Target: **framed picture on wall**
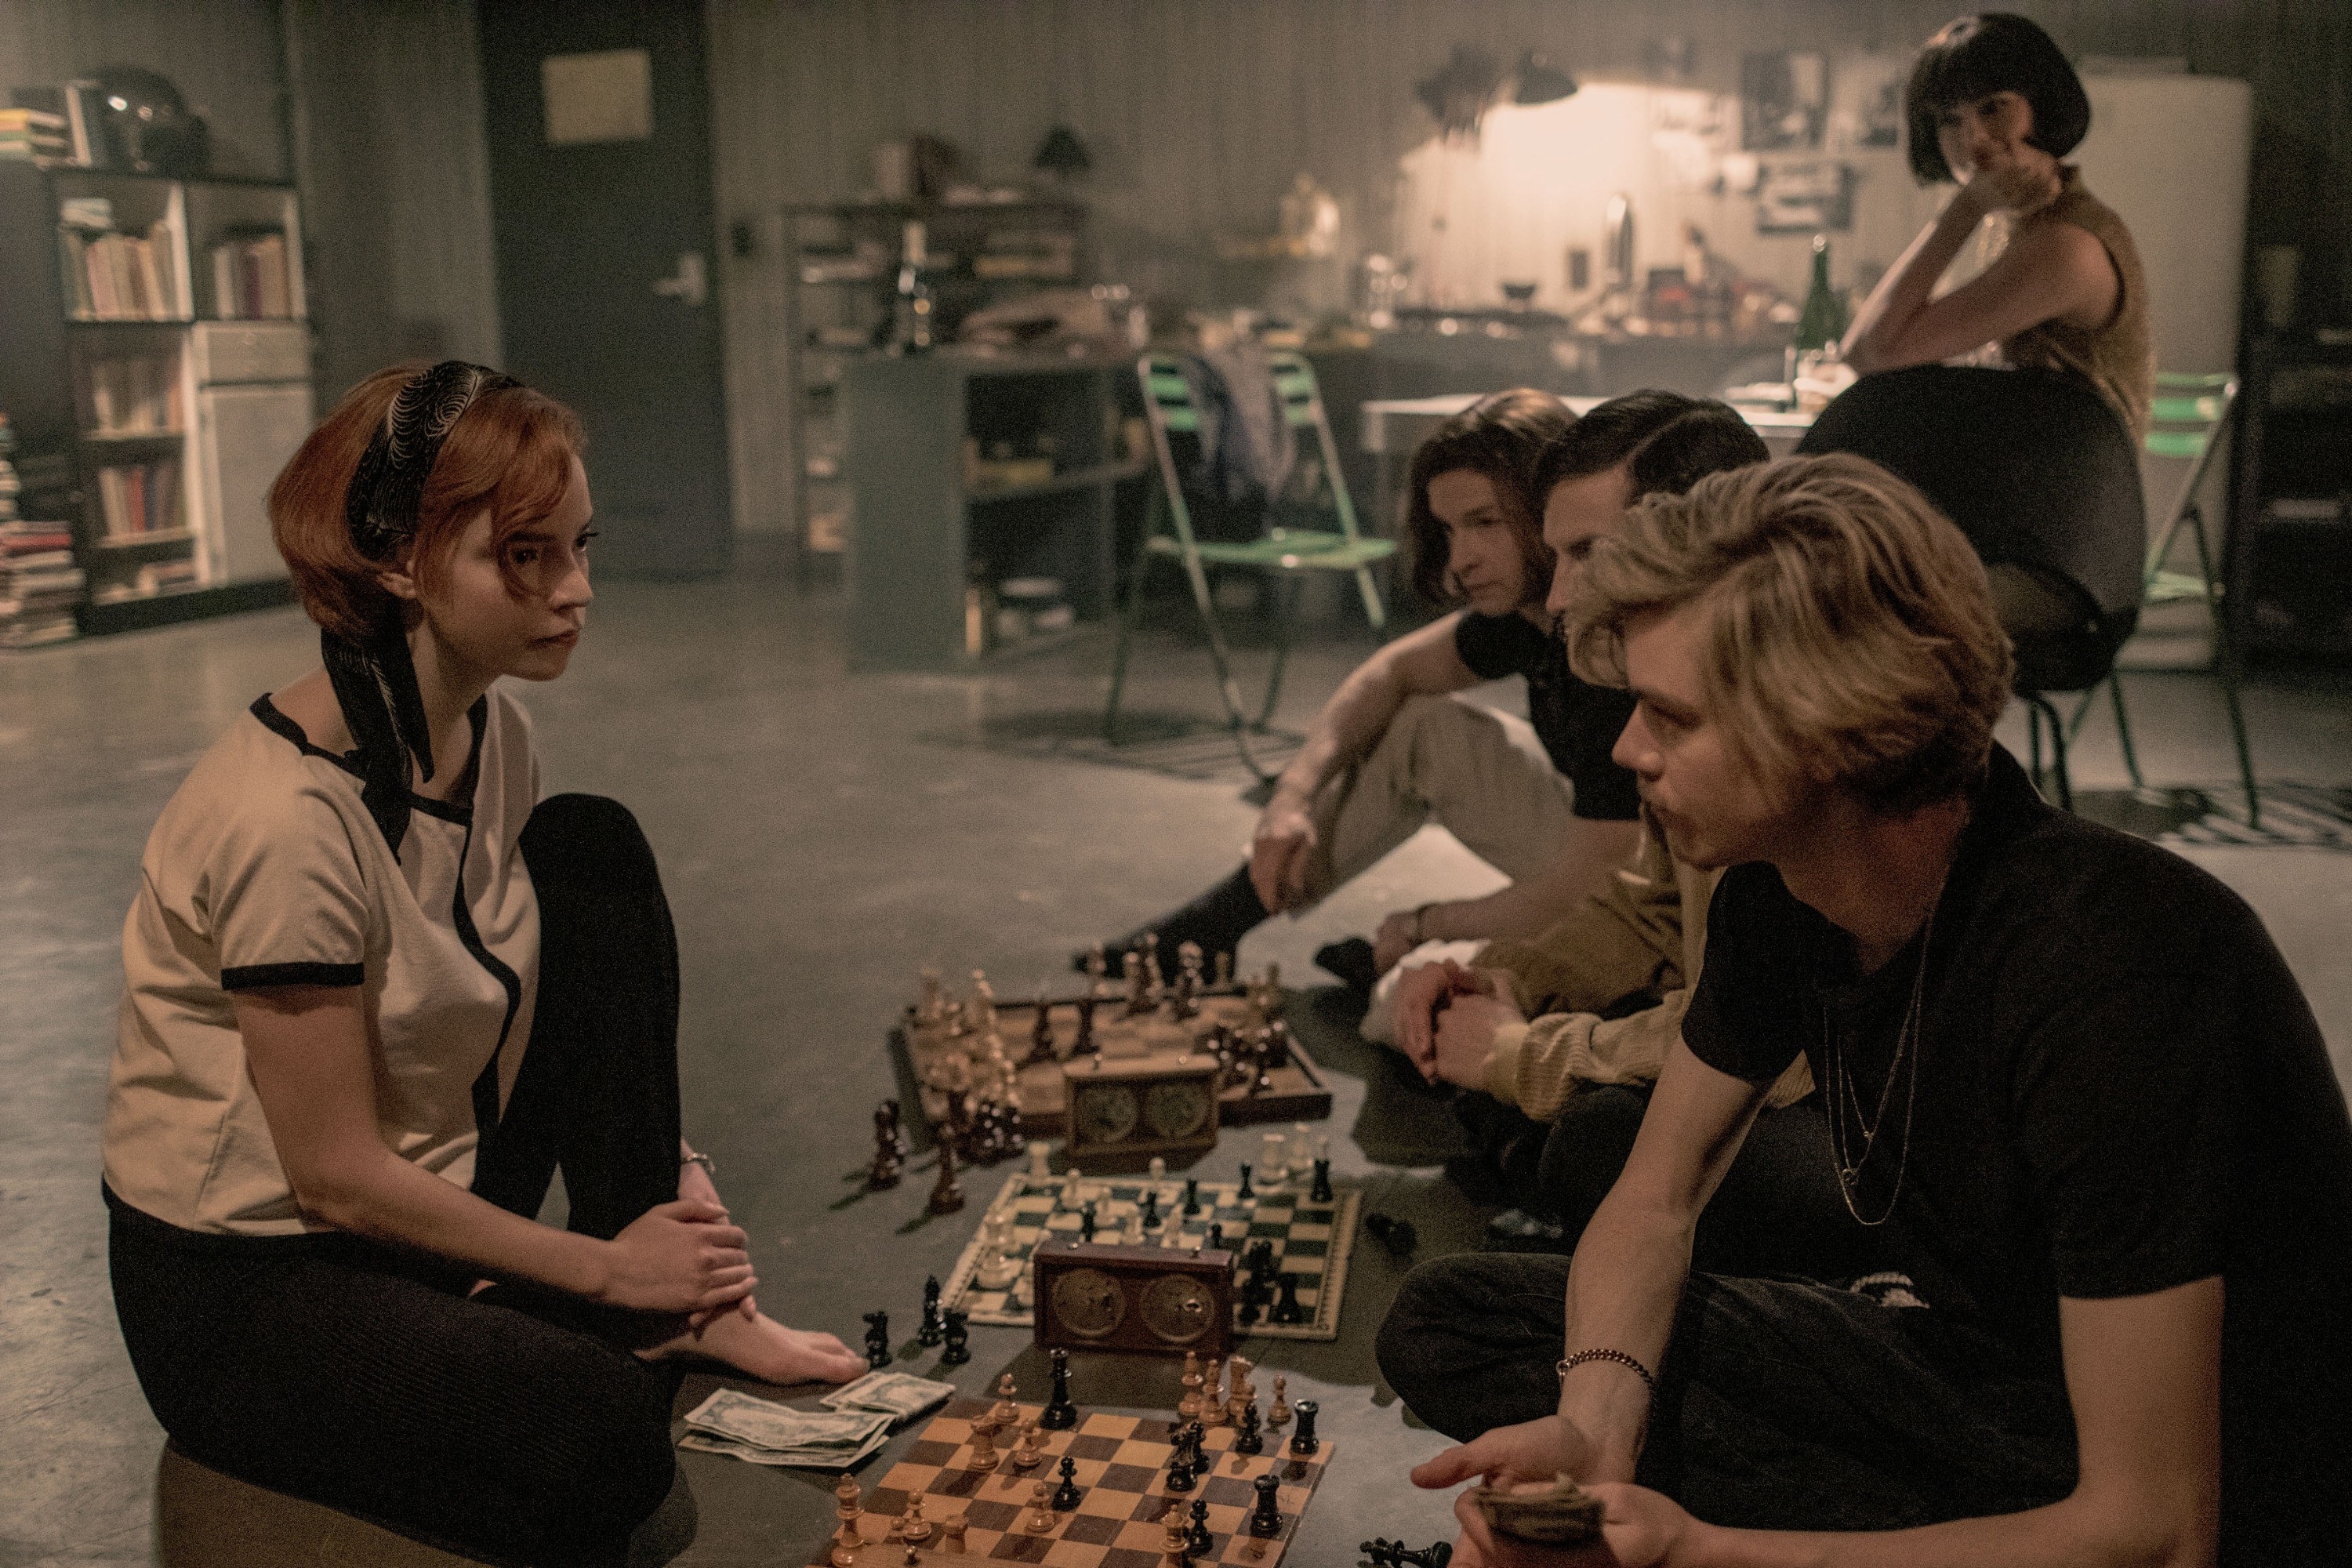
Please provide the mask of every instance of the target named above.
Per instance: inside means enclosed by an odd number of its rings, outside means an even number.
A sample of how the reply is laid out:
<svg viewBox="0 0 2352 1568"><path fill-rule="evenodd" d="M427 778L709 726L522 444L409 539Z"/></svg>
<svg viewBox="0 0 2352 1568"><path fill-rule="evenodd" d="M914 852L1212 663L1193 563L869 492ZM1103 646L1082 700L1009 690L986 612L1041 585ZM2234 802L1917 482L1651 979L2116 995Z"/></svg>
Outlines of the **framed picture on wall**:
<svg viewBox="0 0 2352 1568"><path fill-rule="evenodd" d="M1855 172L1852 165L1830 159L1767 163L1757 185L1758 233L1764 235L1846 231L1852 228Z"/></svg>
<svg viewBox="0 0 2352 1568"><path fill-rule="evenodd" d="M1742 150L1752 152L1812 151L1821 148L1829 100L1829 74L1826 58L1818 52L1749 53L1743 56L1741 71Z"/></svg>

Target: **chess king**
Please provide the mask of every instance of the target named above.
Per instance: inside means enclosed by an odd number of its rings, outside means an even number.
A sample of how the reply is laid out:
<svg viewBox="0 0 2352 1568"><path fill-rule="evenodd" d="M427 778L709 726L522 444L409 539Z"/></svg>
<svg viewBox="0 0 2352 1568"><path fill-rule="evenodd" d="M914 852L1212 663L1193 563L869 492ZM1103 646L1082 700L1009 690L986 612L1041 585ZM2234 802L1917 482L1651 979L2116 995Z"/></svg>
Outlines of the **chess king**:
<svg viewBox="0 0 2352 1568"><path fill-rule="evenodd" d="M1466 1254L1409 1275L1378 1339L1381 1368L1416 1415L1463 1443L1412 1473L1423 1487L1575 1477L1602 1500L1608 1559L1622 1563L2313 1564L2343 1562L2352 1492L2352 1126L2310 1008L2255 913L2186 859L2050 807L1991 732L2011 694L2011 653L1969 542L1905 482L1857 458L1797 458L1704 479L1685 499L1653 498L1591 552L1565 622L1572 661L1591 679L1628 685L1637 706L1615 750L1686 858L1726 869L1714 900L1703 971L1630 1158L1570 1258ZM1822 1284L1690 1272L1693 1227L1773 1083L1801 1050L1829 1102L1841 1197L1864 1222L1895 1221L1920 1309ZM1550 1564L1568 1558L1493 1534L1464 1495L1461 1563Z"/></svg>

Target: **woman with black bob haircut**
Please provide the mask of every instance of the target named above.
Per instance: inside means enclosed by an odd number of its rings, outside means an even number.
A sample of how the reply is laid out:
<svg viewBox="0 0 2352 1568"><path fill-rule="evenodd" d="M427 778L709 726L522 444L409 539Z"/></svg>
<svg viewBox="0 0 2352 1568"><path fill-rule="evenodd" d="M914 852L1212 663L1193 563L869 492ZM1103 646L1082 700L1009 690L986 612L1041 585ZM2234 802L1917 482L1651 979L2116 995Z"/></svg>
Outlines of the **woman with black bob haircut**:
<svg viewBox="0 0 2352 1568"><path fill-rule="evenodd" d="M2081 79L2048 34L2024 16L1996 13L1958 18L1937 33L1922 49L1906 92L1909 163L1922 184L1956 183L1959 189L1874 288L1843 342L1845 360L1862 374L1990 353L2011 368L2049 371L2085 380L2113 407L2136 439L2146 432L2156 370L2145 280L2136 246L2123 220L2084 189L2076 168L2063 162L2084 140L2092 116ZM1937 298L1934 289L1989 218L2000 231L2000 254L1976 277Z"/></svg>

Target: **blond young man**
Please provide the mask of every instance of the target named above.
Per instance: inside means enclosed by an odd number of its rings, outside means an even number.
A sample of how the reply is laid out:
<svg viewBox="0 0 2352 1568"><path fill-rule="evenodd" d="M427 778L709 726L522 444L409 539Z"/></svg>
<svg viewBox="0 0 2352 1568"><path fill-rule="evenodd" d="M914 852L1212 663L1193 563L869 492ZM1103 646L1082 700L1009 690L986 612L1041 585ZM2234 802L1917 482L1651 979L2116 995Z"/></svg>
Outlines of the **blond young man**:
<svg viewBox="0 0 2352 1568"><path fill-rule="evenodd" d="M1605 1545L1575 1557L1493 1538L1465 1502L1461 1563L1899 1564L2315 1563L2341 1561L2347 1533L2346 1357L2352 1314L2352 1129L2311 1012L2256 915L2213 879L2171 854L2050 809L1992 736L2011 668L1979 564L1964 539L1906 484L1861 459L1828 456L1714 477L1680 500L1654 499L1592 553L1568 620L1576 667L1630 685L1637 708L1618 751L1685 859L1727 869L1713 903L1705 970L1625 1170L1570 1259L1465 1257L1426 1266L1408 1280L1380 1337L1382 1371L1420 1416L1466 1442L1413 1472L1421 1486L1577 1476L1605 1501ZM1690 1273L1691 1234L1772 1081L1801 1050L1829 1099L1843 1196L1862 1220L1901 1222L1922 1307L1812 1285Z"/></svg>

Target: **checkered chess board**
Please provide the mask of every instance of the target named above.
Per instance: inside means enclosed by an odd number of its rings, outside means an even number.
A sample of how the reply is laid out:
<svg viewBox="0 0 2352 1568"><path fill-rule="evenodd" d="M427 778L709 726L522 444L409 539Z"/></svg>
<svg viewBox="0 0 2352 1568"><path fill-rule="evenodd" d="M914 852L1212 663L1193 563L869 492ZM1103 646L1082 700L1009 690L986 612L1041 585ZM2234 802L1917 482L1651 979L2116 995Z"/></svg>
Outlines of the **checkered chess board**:
<svg viewBox="0 0 2352 1568"><path fill-rule="evenodd" d="M1276 1326L1262 1310L1255 1323L1235 1325L1239 1336L1330 1342L1338 1337L1341 1305L1361 1199L1359 1189L1336 1186L1332 1203L1311 1203L1304 1176L1243 1201L1236 1184L1202 1182L1197 1185L1201 1212L1189 1217L1181 1213L1181 1180L1158 1183L1162 1220L1159 1232L1142 1233L1132 1228L1150 1181L1140 1177L1082 1179L1096 1205L1098 1242L1131 1241L1140 1235L1167 1237L1171 1245L1188 1249L1202 1247L1211 1225L1222 1226L1223 1243L1237 1254L1261 1239L1274 1243L1276 1271L1297 1277L1297 1299L1308 1314L1306 1323ZM1028 1328L1034 1321L1032 1252L1042 1237L1077 1240L1084 1201L1066 1174L1035 1178L1016 1171L987 1209L981 1230L964 1250L943 1291L944 1305L967 1311L972 1323ZM1012 1242L1005 1256L1019 1266L1013 1283L1000 1289L984 1288L977 1279L990 1217L1009 1218Z"/></svg>
<svg viewBox="0 0 2352 1568"><path fill-rule="evenodd" d="M991 1408L987 1400L956 1400L929 1424L900 1460L861 1500L856 1568L898 1568L904 1547L892 1531L918 1493L932 1529L920 1552L925 1568L950 1568L960 1558L1048 1564L1050 1568L1164 1568L1167 1517L1172 1506L1186 1523L1194 1500L1203 1501L1214 1547L1195 1562L1244 1568L1277 1568L1334 1448L1328 1438L1311 1458L1287 1454L1288 1430L1266 1432L1265 1454L1245 1458L1230 1452L1235 1430L1229 1425L1208 1430L1203 1451L1213 1462L1188 1493L1169 1493L1164 1474L1172 1450L1168 1416L1088 1413L1072 1431L1047 1434L1046 1458L1028 1471L1014 1469L1006 1459L1014 1439L1009 1427L998 1439L998 1461L992 1471L968 1470L971 1423ZM1053 1512L1050 1531L1029 1531L1036 1483L1058 1486L1060 1459L1075 1460L1075 1481L1084 1494L1074 1511ZM1248 1534L1255 1479L1270 1471L1277 1476L1281 1529L1264 1540ZM829 1538L812 1563L829 1564L835 1542ZM944 1530L953 1520L962 1522L961 1544ZM1022 1418L1035 1417L1040 1406L1022 1405Z"/></svg>

